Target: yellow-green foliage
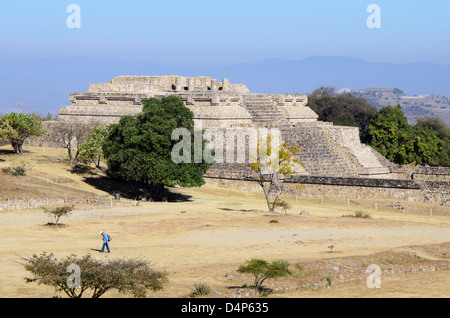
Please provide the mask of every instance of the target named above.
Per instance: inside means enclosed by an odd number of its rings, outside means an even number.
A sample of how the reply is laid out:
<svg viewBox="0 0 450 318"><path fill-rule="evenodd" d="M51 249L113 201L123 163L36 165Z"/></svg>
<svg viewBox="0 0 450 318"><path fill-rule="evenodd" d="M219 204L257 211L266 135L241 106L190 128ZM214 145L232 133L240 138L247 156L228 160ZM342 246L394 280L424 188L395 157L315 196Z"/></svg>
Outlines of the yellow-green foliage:
<svg viewBox="0 0 450 318"><path fill-rule="evenodd" d="M252 158L250 166L252 170L258 173L259 177L256 181L260 185L264 192L267 204L270 212L274 212L276 206L280 207L285 211L291 206L285 201L278 203L278 199L282 194L284 190L283 178L288 177L293 174L297 173L297 166L304 166L296 156L302 149L298 146L290 145L286 142L282 143L278 149L278 155L273 153L274 149L272 147L272 136L268 135L266 139L260 139L257 149L257 153L256 158ZM271 195L273 199L270 198Z"/></svg>

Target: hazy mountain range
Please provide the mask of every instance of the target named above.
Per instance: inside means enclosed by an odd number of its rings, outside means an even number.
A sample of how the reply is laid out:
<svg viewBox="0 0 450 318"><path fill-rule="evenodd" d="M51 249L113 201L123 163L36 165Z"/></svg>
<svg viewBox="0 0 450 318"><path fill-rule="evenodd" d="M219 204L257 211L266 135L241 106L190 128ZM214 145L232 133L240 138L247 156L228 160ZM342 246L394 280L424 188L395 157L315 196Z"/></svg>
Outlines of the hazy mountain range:
<svg viewBox="0 0 450 318"><path fill-rule="evenodd" d="M424 108L423 115L444 116L450 125L449 115L450 107L448 99L442 96L450 96L450 65L426 63L414 63L402 65L390 63L375 63L347 57L312 57L300 60L267 59L259 62L225 66L179 67L168 66L150 62L109 58L99 58L56 58L17 60L0 60L0 113L18 110L17 104L23 105L30 111L38 111L45 116L49 112L56 114L57 110L69 103L69 93L74 92L83 92L87 90L90 83L106 82L118 75L156 75L175 74L185 76L210 76L220 80L227 77L232 83L244 83L254 93L309 93L321 86L332 86L338 89L344 88L357 92L375 105L382 106L387 103L404 103L413 101L404 96L431 95L435 97L421 99L422 105L415 104L415 113L407 116L421 116ZM379 90L378 99L372 94ZM401 90L401 95L392 93L395 87L398 94ZM427 111L427 103L433 103L431 107Z"/></svg>
<svg viewBox="0 0 450 318"><path fill-rule="evenodd" d="M390 105L394 106L400 104L404 113L408 118L409 124L415 124L417 119L421 117L439 117L450 126L450 100L443 96L439 95L422 95L408 96L401 90L397 88L393 89L373 88L368 88L366 89L357 90L343 89L339 90L338 93L348 93L365 98L372 105L379 107Z"/></svg>

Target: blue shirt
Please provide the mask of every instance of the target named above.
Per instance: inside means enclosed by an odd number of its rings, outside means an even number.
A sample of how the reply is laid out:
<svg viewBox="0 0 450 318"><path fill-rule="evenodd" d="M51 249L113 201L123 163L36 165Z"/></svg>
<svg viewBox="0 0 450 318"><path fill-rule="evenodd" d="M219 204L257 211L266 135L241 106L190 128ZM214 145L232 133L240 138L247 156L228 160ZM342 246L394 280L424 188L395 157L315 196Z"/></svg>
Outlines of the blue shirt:
<svg viewBox="0 0 450 318"><path fill-rule="evenodd" d="M108 235L105 233L103 233L103 243L107 243L108 241Z"/></svg>

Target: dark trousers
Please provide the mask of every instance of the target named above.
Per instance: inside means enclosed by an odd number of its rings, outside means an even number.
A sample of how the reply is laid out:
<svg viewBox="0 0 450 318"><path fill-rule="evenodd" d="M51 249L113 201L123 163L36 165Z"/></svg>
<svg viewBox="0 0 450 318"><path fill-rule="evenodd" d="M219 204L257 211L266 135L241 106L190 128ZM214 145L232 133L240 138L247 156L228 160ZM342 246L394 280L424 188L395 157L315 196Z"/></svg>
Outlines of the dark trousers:
<svg viewBox="0 0 450 318"><path fill-rule="evenodd" d="M110 251L109 246L109 245L106 241L105 244L104 242L102 248L101 252L105 252L104 251L105 245L109 254Z"/></svg>

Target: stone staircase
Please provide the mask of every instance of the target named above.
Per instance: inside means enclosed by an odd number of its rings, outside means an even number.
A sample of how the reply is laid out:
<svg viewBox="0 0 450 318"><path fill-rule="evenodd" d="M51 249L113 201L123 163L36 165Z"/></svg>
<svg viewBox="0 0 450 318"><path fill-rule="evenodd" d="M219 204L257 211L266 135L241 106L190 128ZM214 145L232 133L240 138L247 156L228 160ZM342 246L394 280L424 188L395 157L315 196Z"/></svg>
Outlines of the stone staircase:
<svg viewBox="0 0 450 318"><path fill-rule="evenodd" d="M293 128L282 128L282 135L284 140L291 144L300 146L304 151L297 156L305 165L306 170L312 175L349 177L368 176L380 177L387 176L390 172L389 168L379 161L372 148L360 143L359 136L357 129L350 127L333 126L331 123L317 122L312 123L298 124Z"/></svg>
<svg viewBox="0 0 450 318"><path fill-rule="evenodd" d="M359 163L360 166L358 170L358 175L381 175L390 173L390 169L382 164L378 159L380 157L375 155L375 150L369 146L360 143L359 131L357 129L350 127L339 127L338 129L334 129L330 136L337 144L339 144L347 150L349 156L354 156Z"/></svg>
<svg viewBox="0 0 450 318"><path fill-rule="evenodd" d="M378 177L389 174L390 170L379 161L372 148L360 143L358 130L356 128L335 126L331 123L317 121L309 122L293 123L289 121L287 113L268 95L246 95L244 99L244 106L252 117L252 121L259 127L272 128L280 128L282 139L292 145L298 145L304 149L298 156L299 160L305 165L305 169L310 175L327 176L353 177L364 176L374 176Z"/></svg>
<svg viewBox="0 0 450 318"><path fill-rule="evenodd" d="M266 95L249 95L244 97L244 106L252 117L252 121L259 126L269 128L273 128L278 127L288 120L285 115L282 111L276 104L274 100L270 98Z"/></svg>
<svg viewBox="0 0 450 318"><path fill-rule="evenodd" d="M326 132L327 126L317 122L316 124L302 125L288 129L282 129L282 138L290 144L302 147L303 151L298 154L299 160L304 163L306 171L313 175L325 176L358 177L356 169L357 163L350 160L345 156L345 149L332 141Z"/></svg>

